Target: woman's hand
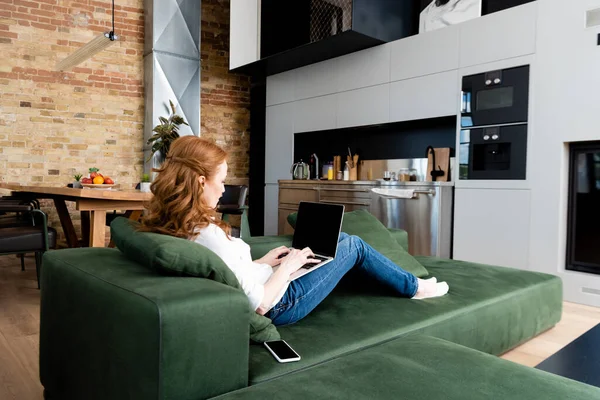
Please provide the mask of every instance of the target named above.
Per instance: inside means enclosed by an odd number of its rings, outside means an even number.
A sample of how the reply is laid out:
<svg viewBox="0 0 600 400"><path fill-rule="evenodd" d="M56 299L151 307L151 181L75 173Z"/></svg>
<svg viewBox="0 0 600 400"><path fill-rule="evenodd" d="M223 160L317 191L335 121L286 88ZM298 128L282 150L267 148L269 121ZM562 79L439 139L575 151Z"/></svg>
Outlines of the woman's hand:
<svg viewBox="0 0 600 400"><path fill-rule="evenodd" d="M267 264L273 267L278 266L282 261L284 259L279 257L290 252L289 248L285 246L281 246L270 251L263 257L255 261L256 263L263 264Z"/></svg>
<svg viewBox="0 0 600 400"><path fill-rule="evenodd" d="M280 270L281 268L291 275L307 263L317 263L321 261L313 258L314 254L310 248L307 247L301 250L292 249L288 255L281 260Z"/></svg>

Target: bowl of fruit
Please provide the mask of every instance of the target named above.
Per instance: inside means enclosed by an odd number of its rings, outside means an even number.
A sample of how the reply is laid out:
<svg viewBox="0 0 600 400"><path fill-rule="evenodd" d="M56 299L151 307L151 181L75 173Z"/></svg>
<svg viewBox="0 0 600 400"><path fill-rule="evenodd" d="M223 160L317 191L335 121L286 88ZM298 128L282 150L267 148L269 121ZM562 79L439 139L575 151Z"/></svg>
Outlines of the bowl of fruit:
<svg viewBox="0 0 600 400"><path fill-rule="evenodd" d="M116 185L114 181L110 177L100 174L99 169L94 167L89 169L89 176L80 179L81 183L84 188L106 189L110 189Z"/></svg>

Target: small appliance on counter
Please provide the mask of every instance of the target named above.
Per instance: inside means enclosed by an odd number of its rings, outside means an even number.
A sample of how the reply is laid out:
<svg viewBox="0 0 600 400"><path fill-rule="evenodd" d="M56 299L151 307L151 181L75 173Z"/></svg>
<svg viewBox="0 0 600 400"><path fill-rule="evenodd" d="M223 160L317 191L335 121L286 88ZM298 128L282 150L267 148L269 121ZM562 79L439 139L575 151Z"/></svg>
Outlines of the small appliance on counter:
<svg viewBox="0 0 600 400"><path fill-rule="evenodd" d="M293 164L290 171L294 180L307 180L309 179L310 169L308 165L301 160L299 160L301 161L294 164Z"/></svg>

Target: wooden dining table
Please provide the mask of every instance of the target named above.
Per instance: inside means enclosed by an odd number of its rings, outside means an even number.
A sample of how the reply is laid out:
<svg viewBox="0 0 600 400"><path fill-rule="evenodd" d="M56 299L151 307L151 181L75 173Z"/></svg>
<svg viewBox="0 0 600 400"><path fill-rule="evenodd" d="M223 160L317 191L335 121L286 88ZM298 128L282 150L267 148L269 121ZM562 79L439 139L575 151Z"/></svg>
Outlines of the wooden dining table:
<svg viewBox="0 0 600 400"><path fill-rule="evenodd" d="M23 186L18 184L0 183L0 189L10 190L14 196L39 199L50 199L54 202L66 240L68 246L72 248L89 245L91 247L105 247L106 236L105 231L107 211L119 210L124 211L126 217L136 220L140 218L146 202L151 199L152 194L133 189L109 189L85 188L81 189L65 187ZM76 208L81 214L82 243L79 240L66 204L68 200L76 203Z"/></svg>

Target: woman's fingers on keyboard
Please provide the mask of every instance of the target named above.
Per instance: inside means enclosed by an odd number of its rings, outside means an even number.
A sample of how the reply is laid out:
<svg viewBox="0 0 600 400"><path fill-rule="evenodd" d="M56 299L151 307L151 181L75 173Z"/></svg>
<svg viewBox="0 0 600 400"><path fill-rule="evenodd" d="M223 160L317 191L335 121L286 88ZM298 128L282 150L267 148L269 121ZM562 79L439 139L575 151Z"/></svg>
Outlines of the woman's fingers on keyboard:
<svg viewBox="0 0 600 400"><path fill-rule="evenodd" d="M314 254L310 248L308 247L306 247L301 251L308 256L314 256Z"/></svg>

